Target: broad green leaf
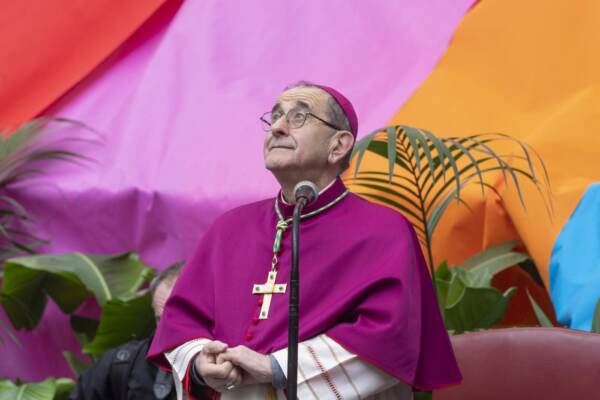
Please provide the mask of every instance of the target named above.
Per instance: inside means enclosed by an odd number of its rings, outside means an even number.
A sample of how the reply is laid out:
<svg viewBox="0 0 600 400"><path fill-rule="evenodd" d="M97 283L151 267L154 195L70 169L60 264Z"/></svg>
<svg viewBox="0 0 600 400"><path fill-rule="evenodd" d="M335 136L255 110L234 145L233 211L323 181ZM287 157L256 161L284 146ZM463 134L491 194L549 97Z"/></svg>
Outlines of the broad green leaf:
<svg viewBox="0 0 600 400"><path fill-rule="evenodd" d="M6 380L0 382L0 400L53 400L56 392L56 384L54 379L50 378L42 382L38 383L29 383L18 385Z"/></svg>
<svg viewBox="0 0 600 400"><path fill-rule="evenodd" d="M21 257L8 260L4 265L4 277L2 291L7 296L2 298L2 303L13 325L18 329L31 329L36 326L44 310L48 294L65 313L71 313L92 293L101 306L111 299L116 298L124 299L130 297L140 289L141 285L152 277L153 271L143 264L135 254L127 253L116 256L89 256L79 253L72 253L63 255L45 255Z"/></svg>
<svg viewBox="0 0 600 400"><path fill-rule="evenodd" d="M24 329L31 330L36 326L40 319L46 306L47 298L43 290L43 287L46 276L30 269L17 267L13 268L5 266L2 287L2 294L0 300L5 311L11 322L16 329Z"/></svg>
<svg viewBox="0 0 600 400"><path fill-rule="evenodd" d="M446 261L444 261L436 268L435 273L435 278L438 279L446 281L450 281L451 277L451 274L448 268L448 265Z"/></svg>
<svg viewBox="0 0 600 400"><path fill-rule="evenodd" d="M432 392L430 391L426 392L413 392L413 399L416 400L432 400Z"/></svg>
<svg viewBox="0 0 600 400"><path fill-rule="evenodd" d="M513 297L517 290L517 287L510 287L502 294L502 298L476 323L480 326L475 329L482 329L491 328L501 322L505 315L508 309L510 299Z"/></svg>
<svg viewBox="0 0 600 400"><path fill-rule="evenodd" d="M595 307L592 323L592 332L599 333L600 333L600 299L599 299Z"/></svg>
<svg viewBox="0 0 600 400"><path fill-rule="evenodd" d="M81 345L85 345L92 340L96 334L99 325L99 321L95 319L72 315L70 319L70 323L71 327L76 334Z"/></svg>
<svg viewBox="0 0 600 400"><path fill-rule="evenodd" d="M63 355L69 365L70 368L74 375L78 377L88 368L91 363L87 363L82 361L76 356L72 353L64 350Z"/></svg>
<svg viewBox="0 0 600 400"><path fill-rule="evenodd" d="M531 295L528 289L527 291L527 295L529 299L539 324L543 327L552 327L554 326L551 321L534 299Z"/></svg>
<svg viewBox="0 0 600 400"><path fill-rule="evenodd" d="M469 270L487 261L488 260L504 254L511 253L514 248L516 247L519 242L516 240L501 243L490 247L474 255L461 264L461 267L464 269Z"/></svg>
<svg viewBox="0 0 600 400"><path fill-rule="evenodd" d="M439 307L443 317L445 313L446 304L446 300L448 296L449 282L449 281L438 279L435 280L435 281L438 298Z"/></svg>
<svg viewBox="0 0 600 400"><path fill-rule="evenodd" d="M56 392L54 400L68 400L71 392L75 386L75 382L73 380L66 378L60 378L55 380L56 388Z"/></svg>
<svg viewBox="0 0 600 400"><path fill-rule="evenodd" d="M125 253L115 256L89 256L89 260L97 265L102 274L111 293L111 298L124 299L133 295L138 291L143 284L150 281L154 276L154 271L142 262L137 254L133 253Z"/></svg>
<svg viewBox="0 0 600 400"><path fill-rule="evenodd" d="M480 274L488 274L492 277L508 268L513 266L528 259L530 257L523 253L512 252L503 255L499 255L482 263L475 267L468 272L473 275Z"/></svg>
<svg viewBox="0 0 600 400"><path fill-rule="evenodd" d="M447 305L445 311L446 329L453 330L457 333L468 331L491 328L502 320L506 312L509 300L515 292L515 288L511 288L503 294L494 288L476 288L466 287L464 294L459 302L455 303L453 306Z"/></svg>
<svg viewBox="0 0 600 400"><path fill-rule="evenodd" d="M492 287L491 283L493 276L491 272L487 269L483 269L475 273L471 271L463 271L460 267L456 267L456 269L464 273L462 276L467 286L477 288L487 288Z"/></svg>
<svg viewBox="0 0 600 400"><path fill-rule="evenodd" d="M466 286L460 276L455 274L452 278L449 284L448 291L446 297L445 308L447 309L451 308L455 306L462 301L466 291Z"/></svg>
<svg viewBox="0 0 600 400"><path fill-rule="evenodd" d="M149 293L124 301L117 299L110 300L104 307L97 332L94 340L86 344L83 349L83 353L99 356L107 350L131 340L144 338L150 335L155 327L155 319L151 304L151 297Z"/></svg>

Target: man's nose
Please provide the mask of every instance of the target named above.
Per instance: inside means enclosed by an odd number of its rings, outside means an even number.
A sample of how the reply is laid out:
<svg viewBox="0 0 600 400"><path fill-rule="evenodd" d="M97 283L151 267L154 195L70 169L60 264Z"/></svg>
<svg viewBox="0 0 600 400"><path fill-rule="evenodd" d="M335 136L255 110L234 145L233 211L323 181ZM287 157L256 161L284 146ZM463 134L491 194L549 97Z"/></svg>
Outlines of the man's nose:
<svg viewBox="0 0 600 400"><path fill-rule="evenodd" d="M281 117L283 118L280 118L271 125L271 131L272 135L277 136L284 136L289 134L289 127L285 118Z"/></svg>

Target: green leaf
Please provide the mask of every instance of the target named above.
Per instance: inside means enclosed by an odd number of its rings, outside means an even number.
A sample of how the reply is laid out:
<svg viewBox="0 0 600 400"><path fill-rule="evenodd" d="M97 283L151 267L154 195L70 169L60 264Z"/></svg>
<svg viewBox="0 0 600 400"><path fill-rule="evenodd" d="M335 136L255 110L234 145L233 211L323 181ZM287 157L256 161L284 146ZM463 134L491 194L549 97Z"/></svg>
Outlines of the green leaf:
<svg viewBox="0 0 600 400"><path fill-rule="evenodd" d="M455 306L462 301L465 295L466 291L466 287L465 283L461 277L457 274L454 274L449 284L448 291L446 297L446 304L445 308L449 309Z"/></svg>
<svg viewBox="0 0 600 400"><path fill-rule="evenodd" d="M67 361L73 373L78 377L88 368L91 363L87 363L82 361L78 358L72 353L64 350L63 355Z"/></svg>
<svg viewBox="0 0 600 400"><path fill-rule="evenodd" d="M448 268L448 265L446 261L443 261L437 268L435 271L435 278L438 279L446 281L450 281L451 278L451 274Z"/></svg>
<svg viewBox="0 0 600 400"><path fill-rule="evenodd" d="M528 259L530 257L523 253L511 252L488 260L475 267L468 272L473 275L484 273L488 274L492 277L501 272L515 265Z"/></svg>
<svg viewBox="0 0 600 400"><path fill-rule="evenodd" d="M443 214L446 210L453 200L459 200L457 192L453 192L448 195L432 210L427 219L427 232L431 238Z"/></svg>
<svg viewBox="0 0 600 400"><path fill-rule="evenodd" d="M55 381L56 387L56 392L54 400L68 400L71 392L75 386L75 384L73 380L66 378L60 378Z"/></svg>
<svg viewBox="0 0 600 400"><path fill-rule="evenodd" d="M443 317L445 314L445 310L447 305L446 300L448 296L449 285L449 281L438 279L435 280L435 281L438 297L438 301L440 310Z"/></svg>
<svg viewBox="0 0 600 400"><path fill-rule="evenodd" d="M83 349L84 353L98 356L110 349L131 340L144 338L149 336L155 328L155 319L151 304L151 297L149 293L125 301L117 299L109 300L104 307L97 332L94 340L86 344Z"/></svg>
<svg viewBox="0 0 600 400"><path fill-rule="evenodd" d="M456 271L460 271L467 286L477 288L487 288L492 287L491 283L493 276L491 272L487 269L480 270L479 272L474 273L470 271L464 271L459 267L455 267Z"/></svg>
<svg viewBox="0 0 600 400"><path fill-rule="evenodd" d="M56 382L52 377L42 382L38 383L28 383L17 385L7 380L0 381L0 400L53 400L56 393Z"/></svg>
<svg viewBox="0 0 600 400"><path fill-rule="evenodd" d="M132 296L140 289L141 285L152 277L153 271L141 262L135 254L127 253L115 256L89 256L79 253L72 253L63 255L47 255L29 256L11 259L4 263L4 277L2 291L7 296L2 298L2 303L13 325L18 329L31 329L36 326L44 310L48 294L65 313L71 313L92 293L101 306L111 299L116 298L124 299Z"/></svg>
<svg viewBox="0 0 600 400"><path fill-rule="evenodd" d="M496 288L476 288L466 287L461 300L453 305L447 305L445 311L446 329L453 330L457 333L482 329L487 329L492 327L502 320L506 312L510 298L514 295L516 288L511 288L502 294Z"/></svg>
<svg viewBox="0 0 600 400"><path fill-rule="evenodd" d="M600 333L600 299L599 299L595 307L592 323L592 329L591 331L596 333Z"/></svg>
<svg viewBox="0 0 600 400"><path fill-rule="evenodd" d="M0 300L5 311L11 322L16 329L24 329L31 330L37 325L44 311L47 300L47 298L42 289L46 275L39 274L35 271L24 268L17 268L13 269L5 267L4 272L2 294Z"/></svg>
<svg viewBox="0 0 600 400"><path fill-rule="evenodd" d="M536 317L541 327L552 327L554 326L551 321L543 311L542 309L537 303L531 295L529 291L528 289L527 291L527 295L529 299L533 309Z"/></svg>
<svg viewBox="0 0 600 400"><path fill-rule="evenodd" d="M397 132L396 128L392 127L388 127L386 131L388 139L387 147L388 151L387 157L389 161L389 181L391 184L394 173L394 171L396 156L396 150Z"/></svg>
<svg viewBox="0 0 600 400"><path fill-rule="evenodd" d="M352 153L352 158L356 157L356 162L354 174L355 175L357 174L359 169L365 152L370 143L381 130L382 129L378 129L367 135L355 143Z"/></svg>
<svg viewBox="0 0 600 400"><path fill-rule="evenodd" d="M80 343L84 346L86 344L94 338L98 329L99 321L95 320L95 319L72 315L70 319L70 324L72 329L76 333Z"/></svg>
<svg viewBox="0 0 600 400"><path fill-rule="evenodd" d="M430 391L426 392L413 392L413 399L416 400L432 400L432 392Z"/></svg>
<svg viewBox="0 0 600 400"><path fill-rule="evenodd" d="M489 247L485 250L478 253L471 257L461 264L461 268L468 270L472 269L488 261L489 260L508 253L511 253L514 248L519 242L516 240L505 242Z"/></svg>

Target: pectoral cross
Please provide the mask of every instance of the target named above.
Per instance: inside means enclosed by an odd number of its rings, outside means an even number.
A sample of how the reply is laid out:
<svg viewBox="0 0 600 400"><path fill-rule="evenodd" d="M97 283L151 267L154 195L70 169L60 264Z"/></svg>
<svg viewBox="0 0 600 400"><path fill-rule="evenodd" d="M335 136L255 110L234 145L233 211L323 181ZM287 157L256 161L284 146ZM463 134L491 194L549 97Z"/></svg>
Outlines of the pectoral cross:
<svg viewBox="0 0 600 400"><path fill-rule="evenodd" d="M273 294L283 294L286 292L287 284L275 284L277 273L276 269L272 269L269 273L267 281L265 284L254 284L252 293L254 294L263 295L263 301L259 316L259 319L267 319L269 311L271 300Z"/></svg>

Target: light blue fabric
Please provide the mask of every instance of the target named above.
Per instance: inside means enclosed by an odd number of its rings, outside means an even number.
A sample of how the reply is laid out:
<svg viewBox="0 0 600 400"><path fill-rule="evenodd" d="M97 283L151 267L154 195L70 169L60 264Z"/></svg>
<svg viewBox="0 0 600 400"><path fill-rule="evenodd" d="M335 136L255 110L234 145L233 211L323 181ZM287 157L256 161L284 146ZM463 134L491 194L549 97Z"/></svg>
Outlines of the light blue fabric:
<svg viewBox="0 0 600 400"><path fill-rule="evenodd" d="M571 217L563 228L556 241L552 253L549 272L551 297L560 323L575 329L586 330L591 330L591 324L596 303L600 297L600 183L595 183L588 188Z"/></svg>

